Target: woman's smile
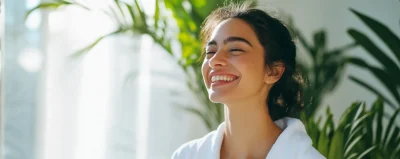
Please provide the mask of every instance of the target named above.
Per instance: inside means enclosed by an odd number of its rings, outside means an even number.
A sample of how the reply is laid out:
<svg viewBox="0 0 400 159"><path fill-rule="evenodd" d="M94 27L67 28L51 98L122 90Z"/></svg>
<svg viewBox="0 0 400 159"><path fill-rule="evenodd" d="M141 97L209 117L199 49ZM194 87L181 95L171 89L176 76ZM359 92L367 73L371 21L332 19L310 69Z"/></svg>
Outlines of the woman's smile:
<svg viewBox="0 0 400 159"><path fill-rule="evenodd" d="M215 88L219 86L224 86L226 85L236 83L234 82L238 81L238 78L237 77L233 78L234 77L220 76L215 76L211 77L214 78L214 82L212 79L211 84L211 89Z"/></svg>
<svg viewBox="0 0 400 159"><path fill-rule="evenodd" d="M209 78L210 88L216 88L216 87L230 84L235 83L238 79L239 77L235 75L221 72L212 72L211 74L210 72Z"/></svg>

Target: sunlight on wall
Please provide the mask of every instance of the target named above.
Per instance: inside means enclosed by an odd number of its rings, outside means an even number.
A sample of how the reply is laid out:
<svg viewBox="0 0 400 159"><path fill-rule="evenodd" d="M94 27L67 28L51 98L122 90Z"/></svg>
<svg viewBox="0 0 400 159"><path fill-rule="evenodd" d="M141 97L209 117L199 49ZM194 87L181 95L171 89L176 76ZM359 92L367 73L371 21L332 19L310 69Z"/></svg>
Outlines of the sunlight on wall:
<svg viewBox="0 0 400 159"><path fill-rule="evenodd" d="M30 72L36 72L40 70L42 66L42 61L43 59L42 54L39 49L35 48L24 48L24 49L18 58L18 62L19 64L25 71Z"/></svg>
<svg viewBox="0 0 400 159"><path fill-rule="evenodd" d="M151 46L152 42L150 38L146 36L142 36L140 54L139 76L138 77L138 87L139 95L137 103L137 112L136 116L137 118L136 129L137 133L136 140L137 140L136 147L136 159L146 159L147 157L148 127L150 103L150 92L151 88L150 81L151 83L150 64L150 59L151 53L150 55Z"/></svg>
<svg viewBox="0 0 400 159"><path fill-rule="evenodd" d="M140 58L138 82L139 90L138 88L139 94L137 105L137 115L136 113L137 118L136 129L137 133L136 140L136 159L147 159L148 151L148 141L149 117L151 86L151 72L150 68L151 48L153 43L150 37L146 36L142 36L140 50ZM143 5L146 13L151 13L152 7L153 5ZM146 4L153 3L155 1L147 1ZM142 5L144 1L142 0Z"/></svg>
<svg viewBox="0 0 400 159"><path fill-rule="evenodd" d="M88 54L82 64L82 73L80 93L77 108L77 143L75 159L82 159L95 158L100 159L104 158L106 133L106 127L108 119L108 111L110 100L110 61L109 52L105 51L96 51L96 54Z"/></svg>
<svg viewBox="0 0 400 159"><path fill-rule="evenodd" d="M101 35L111 32L114 28L113 24L100 13L96 12L89 12L77 7L70 7L59 11L49 12L48 25L49 43L53 44L47 54L46 94L44 142L43 155L45 159L86 159L90 158L101 159L105 159L107 136L107 131L112 100L111 87L112 82L111 67L111 55L112 53L110 44L105 41L96 47L81 59L80 63L75 65L68 64L71 60L68 55L87 45ZM74 83L71 88L65 88ZM73 59L76 63L80 59Z"/></svg>
<svg viewBox="0 0 400 159"><path fill-rule="evenodd" d="M116 53L113 44L106 40L98 45L80 61L80 66L76 68L79 73L75 74L79 80L76 88L72 88L64 92L60 90L66 86L59 86L57 79L62 78L67 78L76 79L76 77L68 77L58 71L66 71L64 67L68 67L58 62L51 62L51 65L45 67L53 70L45 76L51 76L46 83L52 84L47 88L46 105L46 110L44 140L44 159L60 158L65 159L69 158L74 159L105 159L112 146L109 142L110 133L107 131L111 126L113 107L115 105L113 96L115 92L112 87L118 85L113 77L115 74L112 60ZM48 54L58 51L62 52L60 53L49 55L49 60L56 58L60 61L66 61L65 54L70 54L88 44L101 35L104 35L114 30L115 26L99 12L89 12L80 8L75 7L71 7L49 13L48 22L48 34L52 36L51 41L61 48L54 47ZM136 133L136 142L134 146L136 159L147 159L149 156L148 147L149 137L148 135L149 123L151 83L151 52L153 45L151 38L147 36L141 37L139 54L140 60L138 76L136 76L138 99L132 107L136 108L135 116L137 123L134 124ZM155 0L149 1L142 0L141 3L147 14L153 14L155 5ZM69 101L69 99L74 100L75 98L64 97L71 91L75 91L73 96L77 96L76 101ZM92 6L95 3L100 4L98 1L88 0L81 3ZM94 7L102 8L103 4ZM108 3L111 0L101 0ZM72 108L67 108L70 103ZM66 80L62 82L72 83ZM68 40L63 42L63 38ZM64 101L68 103L59 103ZM67 125L65 129L63 125Z"/></svg>
<svg viewBox="0 0 400 159"><path fill-rule="evenodd" d="M48 22L49 30L47 31L51 32L49 34L53 33L54 32L61 32L65 27L65 23L62 22L66 20L62 18L61 17L65 16L65 12L59 11L52 11L48 16Z"/></svg>

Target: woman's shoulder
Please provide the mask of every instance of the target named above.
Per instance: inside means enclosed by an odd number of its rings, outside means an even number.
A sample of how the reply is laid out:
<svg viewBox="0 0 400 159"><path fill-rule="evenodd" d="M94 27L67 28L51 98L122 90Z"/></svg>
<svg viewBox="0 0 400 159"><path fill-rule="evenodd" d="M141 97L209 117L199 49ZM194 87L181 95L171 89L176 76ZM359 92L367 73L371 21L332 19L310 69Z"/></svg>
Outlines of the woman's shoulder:
<svg viewBox="0 0 400 159"><path fill-rule="evenodd" d="M172 156L172 159L176 159L197 158L209 158L214 156L218 154L215 153L219 153L219 149L221 145L222 141L223 133L222 128L223 122L218 128L218 129L211 132L204 136L204 137L192 140L182 145L176 150L175 151Z"/></svg>

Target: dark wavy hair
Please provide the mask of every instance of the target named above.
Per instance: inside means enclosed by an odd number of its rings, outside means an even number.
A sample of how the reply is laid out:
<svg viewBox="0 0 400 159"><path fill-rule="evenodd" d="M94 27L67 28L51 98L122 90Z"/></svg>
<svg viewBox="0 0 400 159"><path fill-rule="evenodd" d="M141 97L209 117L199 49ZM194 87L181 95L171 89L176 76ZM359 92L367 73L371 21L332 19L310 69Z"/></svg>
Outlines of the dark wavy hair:
<svg viewBox="0 0 400 159"><path fill-rule="evenodd" d="M255 8L252 2L247 2L240 4L232 4L221 7L215 10L207 17L202 26L201 31L201 39L204 45L208 41L213 30L220 22L230 18L237 18L245 21L255 32L260 43L263 47L265 51L264 56L264 62L266 67L271 67L274 62L282 62L285 66L285 70L282 76L272 87L266 100L267 100L269 113L273 121L286 117L296 117L303 107L303 103L302 101L304 81L301 75L296 72L296 46L288 29L280 20L271 16L262 10Z"/></svg>

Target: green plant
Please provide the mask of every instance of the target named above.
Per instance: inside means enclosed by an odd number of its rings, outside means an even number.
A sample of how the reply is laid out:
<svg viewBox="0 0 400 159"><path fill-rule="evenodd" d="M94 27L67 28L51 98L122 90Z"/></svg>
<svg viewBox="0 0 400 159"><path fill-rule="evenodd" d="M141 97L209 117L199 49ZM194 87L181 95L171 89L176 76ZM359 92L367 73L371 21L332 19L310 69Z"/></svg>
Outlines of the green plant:
<svg viewBox="0 0 400 159"><path fill-rule="evenodd" d="M304 100L305 109L304 113L308 116L313 115L318 109L322 101L327 93L332 92L337 85L341 80L344 73L344 69L346 64L345 59L343 55L346 51L354 46L354 44L350 44L336 49L328 50L326 46L326 31L321 30L314 33L313 38L313 44L308 43L301 33L297 30L295 33L299 40L301 45L305 48L306 52L311 60L311 64L306 64L305 62L299 61L298 67L303 75L306 79L306 86L304 90Z"/></svg>
<svg viewBox="0 0 400 159"><path fill-rule="evenodd" d="M180 106L185 110L199 116L210 132L215 129L223 120L223 108L220 104L212 103L208 98L208 92L204 86L201 71L201 66L197 61L200 57L202 50L200 39L200 26L209 13L226 0L156 0L155 12L153 18L146 15L139 2L135 0L131 3L127 3L119 0L114 0L113 4L108 9L100 10L106 14L118 24L118 29L106 35L100 37L90 44L77 52L73 55L80 56L88 52L102 40L107 37L118 34L123 34L134 33L137 35L148 35L158 44L179 64L186 76L186 82L191 91L203 107L199 109L192 107ZM27 12L27 16L33 11L39 9L57 9L61 7L72 6L78 6L89 11L92 10L90 6L86 6L75 1L57 0L53 2L46 2L42 3ZM177 39L181 47L180 55L174 53L171 46L174 39ZM169 37L169 32L175 23L180 31L174 32ZM168 11L172 12L172 17L164 16ZM239 2L243 0L230 1L233 2Z"/></svg>
<svg viewBox="0 0 400 159"><path fill-rule="evenodd" d="M339 47L335 49L327 49L327 34L325 30L316 31L313 35L312 43L308 42L299 29L295 26L293 21L290 16L285 16L289 28L295 39L298 39L299 43L305 50L306 55L310 62L304 61L297 61L297 69L302 75L305 79L304 98L304 105L305 111L303 112L307 116L312 116L316 112L317 112L320 105L326 94L333 91L336 87L342 78L344 73L344 69L346 65L346 59L343 54L348 50L354 47L356 44L348 44L344 46Z"/></svg>
<svg viewBox="0 0 400 159"><path fill-rule="evenodd" d="M354 76L349 76L351 80L371 91L380 97L373 105L370 110L365 110L365 105L359 102L354 103L347 109L336 127L333 121L333 116L329 109L326 110L326 119L324 123L321 123L322 117L316 119L314 114L305 113L301 114L301 118L305 124L307 131L312 139L314 145L322 154L328 158L347 158L369 158L373 159L378 158L398 158L400 155L400 138L399 134L400 128L396 123L400 108L395 106L394 102L390 101L380 92L372 86ZM399 94L400 70L396 62L392 60L382 51L365 35L355 29L349 29L348 33L354 39L356 44L361 46L382 64L382 68L371 66L359 58L352 57L347 59L343 58L339 53L331 54L334 56L340 56L332 59L339 58L339 63L336 62L334 69L341 69L343 64L350 63L368 70L379 79L393 96L399 107ZM390 49L399 62L400 56L400 41L398 37L384 25L352 9L350 10L379 36ZM313 97L317 97L317 104L326 91L322 91L322 95L310 93L307 96L307 91L316 92L319 90L312 87L317 85L315 80L319 73L314 69L305 69L301 67L304 74L313 74L309 80L311 85L310 90L306 89L306 99ZM306 48L313 58L317 59L318 55L315 50L322 50L317 47L309 47L302 36L295 31L302 45ZM330 80L321 78L321 82L326 84L319 85L322 89L331 90L335 84L335 81L329 85ZM314 44L323 44L325 33L320 32L314 35ZM384 106L383 102L387 103L395 110L393 114L385 116ZM324 63L331 63L328 58L317 67L324 67ZM353 47L354 43L345 47L345 49ZM319 105L315 105L309 108L313 109ZM319 61L313 59L314 64ZM320 129L320 124L324 125ZM322 54L318 57L324 57ZM388 121L384 122L386 118Z"/></svg>
<svg viewBox="0 0 400 159"><path fill-rule="evenodd" d="M400 127L394 123L399 113L400 109L397 109L395 113L390 118L388 123L384 124L383 119L384 107L382 99L376 100L371 109L366 110L364 103L356 102L346 109L337 126L336 127L333 121L333 115L328 107L326 111L326 118L322 128L321 127L322 116L317 119L313 116L309 117L302 116L303 122L305 123L306 129L312 140L315 148L323 155L329 159L337 159L366 158L366 159L385 158L394 159L400 155L400 138L399 133Z"/></svg>
<svg viewBox="0 0 400 159"><path fill-rule="evenodd" d="M398 65L400 62L400 38L393 33L388 27L378 21L363 14L353 9L349 10L354 14L370 29L376 34L379 38L389 49L391 54L394 55L395 59L392 59L383 51L367 36L363 33L353 28L349 29L348 33L358 45L362 47L370 55L380 63L382 67L377 67L369 64L360 58L355 57L349 58L349 62L354 65L367 70L377 79L381 82L394 99L394 101L390 100L373 86L354 76L349 77L352 81L356 83L380 97L390 106L395 109L400 107L400 66Z"/></svg>

